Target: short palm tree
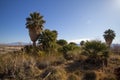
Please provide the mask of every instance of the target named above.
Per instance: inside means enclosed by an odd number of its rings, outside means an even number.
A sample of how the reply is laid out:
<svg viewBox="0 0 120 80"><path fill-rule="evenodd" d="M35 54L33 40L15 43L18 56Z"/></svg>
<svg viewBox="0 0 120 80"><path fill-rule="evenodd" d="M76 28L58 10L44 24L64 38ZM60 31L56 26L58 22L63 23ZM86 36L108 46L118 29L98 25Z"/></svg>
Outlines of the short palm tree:
<svg viewBox="0 0 120 80"><path fill-rule="evenodd" d="M62 39L58 40L57 39L57 44L61 46L64 46L68 44L66 40Z"/></svg>
<svg viewBox="0 0 120 80"><path fill-rule="evenodd" d="M32 12L34 13L30 13L30 17L26 18L26 28L30 29L29 30L29 34L30 38L33 43L33 46L36 46L36 42L38 38L39 37L41 32L42 32L44 26L42 25L46 22L43 20L43 16L42 16L37 12Z"/></svg>
<svg viewBox="0 0 120 80"><path fill-rule="evenodd" d="M52 31L48 29L45 29L42 33L38 40L38 43L41 44L44 51L50 52L56 49L57 33L58 32L54 30Z"/></svg>
<svg viewBox="0 0 120 80"><path fill-rule="evenodd" d="M106 43L110 49L110 46L112 42L115 37L116 36L114 31L110 29L109 29L105 31L103 36L106 42Z"/></svg>
<svg viewBox="0 0 120 80"><path fill-rule="evenodd" d="M101 65L102 64L102 66L106 66L107 67L108 62L107 58L108 60L109 54L108 48L106 44L101 42L102 41L94 40L93 41L89 41L85 42L82 48L83 50L83 54L84 54L89 57L88 58L89 62L90 60L94 62L95 60L95 63ZM102 60L102 63L101 62Z"/></svg>
<svg viewBox="0 0 120 80"><path fill-rule="evenodd" d="M85 42L85 43L82 48L84 51L83 52L87 54L85 55L92 56L96 56L94 57L101 55L103 55L103 52L107 50L107 48L106 44L101 42L102 41L95 40L91 40L93 41L89 41Z"/></svg>

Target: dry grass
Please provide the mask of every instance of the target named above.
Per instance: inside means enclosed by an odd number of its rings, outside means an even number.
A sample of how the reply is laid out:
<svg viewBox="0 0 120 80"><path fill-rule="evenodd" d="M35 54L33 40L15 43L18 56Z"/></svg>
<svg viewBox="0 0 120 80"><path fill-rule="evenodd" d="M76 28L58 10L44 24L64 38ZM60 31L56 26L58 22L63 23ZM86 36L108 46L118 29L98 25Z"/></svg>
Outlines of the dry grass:
<svg viewBox="0 0 120 80"><path fill-rule="evenodd" d="M0 54L0 79L2 80L6 79L9 80L13 79L12 80L20 79L18 80L86 80L84 79L88 80L85 77L85 75L91 77L96 77L96 79L94 80L116 80L115 77L114 73L114 69L119 66L120 66L120 56L118 55L110 55L108 67L101 68L96 70L89 70L90 72L87 70L83 69L84 64L85 66L84 61L88 58L79 54L79 58L71 60L66 61L62 55L62 54L57 53L53 54L46 55L42 52L40 52L40 55L36 56L29 54L18 52L20 53L14 53ZM90 76L88 75L86 75L90 73L91 71L94 74Z"/></svg>
<svg viewBox="0 0 120 80"><path fill-rule="evenodd" d="M40 75L40 71L36 66L36 62L34 58L30 56L25 54L19 55L7 54L3 54L0 58L0 74L1 78L9 78L7 79L11 78L15 79L13 78L25 79L32 78L38 75L39 73Z"/></svg>
<svg viewBox="0 0 120 80"><path fill-rule="evenodd" d="M41 78L47 80L66 80L66 73L64 69L56 67L47 67L49 68L45 69L41 75Z"/></svg>

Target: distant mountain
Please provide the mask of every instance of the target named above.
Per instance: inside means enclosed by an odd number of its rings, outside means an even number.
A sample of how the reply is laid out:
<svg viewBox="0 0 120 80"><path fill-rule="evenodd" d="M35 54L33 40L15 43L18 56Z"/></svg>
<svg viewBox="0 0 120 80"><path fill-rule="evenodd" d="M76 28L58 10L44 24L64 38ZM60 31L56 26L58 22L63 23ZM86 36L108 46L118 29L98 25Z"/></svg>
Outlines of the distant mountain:
<svg viewBox="0 0 120 80"><path fill-rule="evenodd" d="M10 43L0 43L0 45L4 45L3 46L5 45L12 46L20 46L29 45L33 45L31 43L23 42L14 42ZM118 46L120 46L120 44L112 44L111 47ZM80 46L80 44L78 44L76 45Z"/></svg>
<svg viewBox="0 0 120 80"><path fill-rule="evenodd" d="M10 45L28 45L30 43L22 42L15 42L11 43L7 43Z"/></svg>
<svg viewBox="0 0 120 80"><path fill-rule="evenodd" d="M118 46L120 46L120 44L112 44L111 47Z"/></svg>
<svg viewBox="0 0 120 80"><path fill-rule="evenodd" d="M14 42L10 43L1 43L0 45L4 45L13 46L21 46L26 45L30 45L30 43L24 42Z"/></svg>

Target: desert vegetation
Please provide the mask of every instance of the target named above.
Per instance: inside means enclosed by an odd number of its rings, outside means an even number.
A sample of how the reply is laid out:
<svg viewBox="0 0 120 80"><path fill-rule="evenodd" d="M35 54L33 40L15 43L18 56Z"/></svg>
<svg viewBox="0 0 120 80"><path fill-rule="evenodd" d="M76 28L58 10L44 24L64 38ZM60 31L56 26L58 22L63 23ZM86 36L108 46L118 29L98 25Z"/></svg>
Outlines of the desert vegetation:
<svg viewBox="0 0 120 80"><path fill-rule="evenodd" d="M58 33L56 30L44 29L42 25L46 22L43 20L43 16L41 16L38 12L30 13L30 17L26 18L26 28L28 28L30 37L33 43L33 45L27 45L23 48L20 50L16 52L8 52L5 54L0 54L0 80L119 80L120 78L120 49L118 45L116 46L111 47L112 42L115 37L115 33L113 30L109 29L105 31L106 32L102 34L105 39L106 43L104 43L98 40L85 41L81 41L79 45L73 42L68 43L67 41L63 39L57 40ZM36 41L38 41L37 45Z"/></svg>

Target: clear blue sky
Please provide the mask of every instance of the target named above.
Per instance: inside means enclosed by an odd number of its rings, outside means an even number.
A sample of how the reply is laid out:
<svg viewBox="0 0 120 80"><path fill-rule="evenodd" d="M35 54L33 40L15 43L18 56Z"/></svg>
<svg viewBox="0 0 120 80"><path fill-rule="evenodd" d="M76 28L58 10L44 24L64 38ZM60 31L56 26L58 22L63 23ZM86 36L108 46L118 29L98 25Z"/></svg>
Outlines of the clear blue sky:
<svg viewBox="0 0 120 80"><path fill-rule="evenodd" d="M45 26L45 30L47 28L53 30L57 30L59 34L58 37L58 39L65 39L69 41L74 41L79 42L80 40L89 39L99 39L103 41L104 40L102 34L103 36L104 31L109 28L114 30L116 34L116 39L115 37L114 43L120 43L120 0L0 0L0 43L22 42L30 42L28 31L25 27L26 20L25 20L29 15L31 12L35 12L35 11L39 12L44 16L44 20L46 20Z"/></svg>

